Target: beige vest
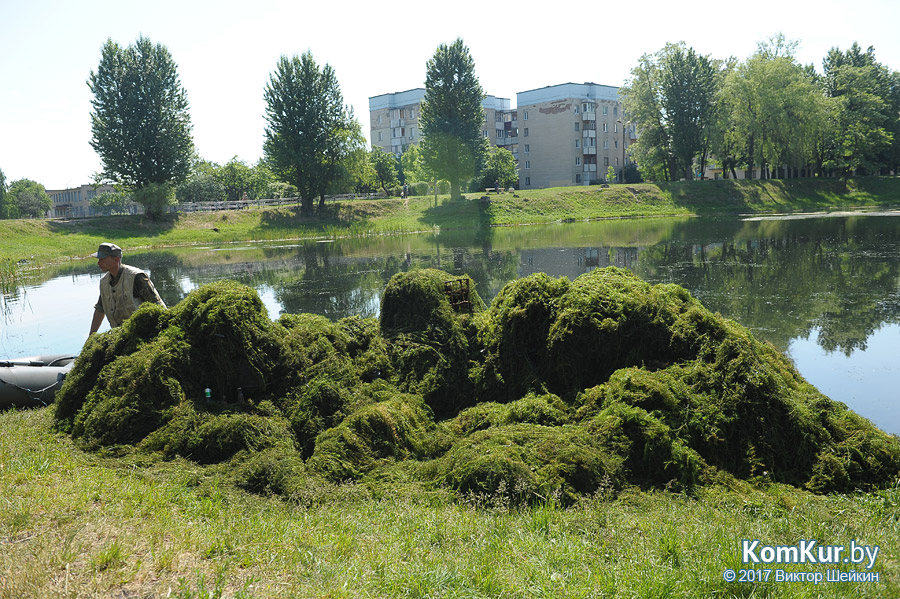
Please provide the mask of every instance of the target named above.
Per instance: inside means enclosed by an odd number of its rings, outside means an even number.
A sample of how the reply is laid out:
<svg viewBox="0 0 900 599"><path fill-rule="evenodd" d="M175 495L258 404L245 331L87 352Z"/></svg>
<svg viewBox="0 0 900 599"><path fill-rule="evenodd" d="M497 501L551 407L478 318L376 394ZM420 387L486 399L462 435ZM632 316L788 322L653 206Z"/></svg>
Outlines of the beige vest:
<svg viewBox="0 0 900 599"><path fill-rule="evenodd" d="M115 287L111 285L112 276L108 273L100 280L100 293L103 309L111 327L120 326L127 318L131 316L143 301L133 296L135 276L143 272L137 268L123 264L120 265L121 275ZM151 282L149 284L161 305L165 306Z"/></svg>

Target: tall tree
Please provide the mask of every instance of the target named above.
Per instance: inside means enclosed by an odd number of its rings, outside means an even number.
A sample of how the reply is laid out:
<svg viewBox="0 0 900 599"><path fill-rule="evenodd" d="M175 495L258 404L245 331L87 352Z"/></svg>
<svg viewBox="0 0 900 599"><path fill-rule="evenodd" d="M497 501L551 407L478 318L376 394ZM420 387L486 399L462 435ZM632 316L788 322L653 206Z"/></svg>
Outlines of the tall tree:
<svg viewBox="0 0 900 599"><path fill-rule="evenodd" d="M736 162L746 166L751 176L755 167L760 167L761 177L772 176L777 168L801 169L815 163L816 147L827 128L828 105L808 71L797 62L793 55L797 43L786 41L781 34L759 44L755 54L732 70L724 80L721 99L723 106L719 116L729 124L719 149L734 152Z"/></svg>
<svg viewBox="0 0 900 599"><path fill-rule="evenodd" d="M446 178L450 183L451 199L461 199L461 182L474 176L481 164L483 148L481 129L484 119L482 104L484 93L475 72L474 61L461 38L449 45L441 44L427 64L425 91L420 120L423 138L421 143L423 156L426 167L440 178Z"/></svg>
<svg viewBox="0 0 900 599"><path fill-rule="evenodd" d="M641 137L633 146L631 151L643 170L662 172L665 178L692 178L694 161L705 162L714 120L714 112L718 81L716 64L707 56L700 55L681 42L677 44L668 44L653 55L642 55L638 67L632 70L632 78L622 90L626 112L640 125Z"/></svg>
<svg viewBox="0 0 900 599"><path fill-rule="evenodd" d="M46 191L43 185L28 179L20 179L11 184L7 193L11 205L19 217L26 218L33 218L44 217L52 207L52 200Z"/></svg>
<svg viewBox="0 0 900 599"><path fill-rule="evenodd" d="M871 174L897 165L900 148L900 140L896 139L900 132L900 77L876 61L872 46L864 52L855 42L845 53L833 47L823 61L824 78L826 92L837 104L838 108L835 112L836 136L829 165L835 167L845 176L849 176L861 169Z"/></svg>
<svg viewBox="0 0 900 599"><path fill-rule="evenodd" d="M157 217L174 198L174 185L184 180L189 172L193 146L186 93L179 80L176 65L167 48L142 36L133 44L124 49L110 39L104 45L97 71L91 71L88 84L94 95L92 102L92 146L102 159L104 176L132 188L136 201L142 204L149 215Z"/></svg>
<svg viewBox="0 0 900 599"><path fill-rule="evenodd" d="M309 51L300 56L282 56L265 89L264 95L267 105L264 150L267 163L275 175L286 182L296 186L300 194L303 212L311 214L315 198L320 196L322 205L328 187L340 173L342 162L359 150L362 138L359 125L350 109L344 106L341 92L333 68L327 64L320 69Z"/></svg>

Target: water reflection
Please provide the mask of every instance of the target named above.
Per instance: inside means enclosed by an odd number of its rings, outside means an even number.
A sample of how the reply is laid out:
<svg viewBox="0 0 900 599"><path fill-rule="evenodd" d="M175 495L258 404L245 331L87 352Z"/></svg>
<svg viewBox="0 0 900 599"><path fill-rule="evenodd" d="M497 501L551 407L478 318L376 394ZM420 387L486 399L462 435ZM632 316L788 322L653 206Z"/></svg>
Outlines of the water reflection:
<svg viewBox="0 0 900 599"><path fill-rule="evenodd" d="M196 287L219 279L234 279L257 289L274 319L279 313L314 312L335 319L352 314L377 315L384 286L393 274L413 268L433 267L473 277L480 295L489 302L508 281L536 272L573 278L592 269L612 265L628 268L649 281L682 284L708 307L740 322L794 357L802 373L814 384L823 379L808 362L822 363L821 355L835 354L851 362L861 355L900 350L900 294L900 219L896 216L854 216L797 220L682 219L649 219L441 232L437 234L289 244L188 248L131 254L126 251L126 262L148 270L164 300L171 306ZM7 318L0 339L0 354L9 356L78 350L86 335L101 276L93 260L57 268L43 284L25 287L6 297ZM891 432L900 432L900 423L875 417L848 400L849 392L838 390L831 395L847 402ZM856 376L861 394L886 398L892 390L870 388L870 377ZM887 341L870 348L872 337L885 331ZM900 366L887 373L900 381ZM804 350L810 343L820 354Z"/></svg>

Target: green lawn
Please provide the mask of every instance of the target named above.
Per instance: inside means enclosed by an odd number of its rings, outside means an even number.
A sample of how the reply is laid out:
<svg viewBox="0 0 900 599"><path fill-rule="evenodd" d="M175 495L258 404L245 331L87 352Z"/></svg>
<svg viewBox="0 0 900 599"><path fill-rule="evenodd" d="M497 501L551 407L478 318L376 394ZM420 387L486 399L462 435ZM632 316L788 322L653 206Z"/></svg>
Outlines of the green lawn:
<svg viewBox="0 0 900 599"><path fill-rule="evenodd" d="M443 491L428 491L396 481L376 486L342 485L306 489L291 502L236 491L223 468L112 451L102 455L82 452L66 437L52 432L50 410L0 413L0 598L97 597L553 597L900 597L900 489L857 495L816 496L787 487L705 489L697 496L627 490L616 497L604 492L563 510L550 500L532 507L515 507L496 497L454 497ZM795 545L803 539L816 539L820 545L857 543L881 547L873 569L881 577L878 583L838 583L776 582L772 573L768 583L725 583L722 572L741 569L741 539L760 539L763 545ZM758 565L756 569L826 572L826 565ZM842 564L840 569L863 571L864 565Z"/></svg>

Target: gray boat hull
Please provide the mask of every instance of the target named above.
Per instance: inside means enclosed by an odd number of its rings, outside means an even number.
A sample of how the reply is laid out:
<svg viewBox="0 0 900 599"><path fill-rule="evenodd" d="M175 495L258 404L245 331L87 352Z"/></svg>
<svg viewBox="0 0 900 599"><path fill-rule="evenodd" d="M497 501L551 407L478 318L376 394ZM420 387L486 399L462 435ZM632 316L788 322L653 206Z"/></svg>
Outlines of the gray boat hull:
<svg viewBox="0 0 900 599"><path fill-rule="evenodd" d="M62 385L63 380L74 364L75 356L61 354L57 355L33 356L8 360L0 360L0 410L14 406L19 407L41 407L52 403L56 392Z"/></svg>

